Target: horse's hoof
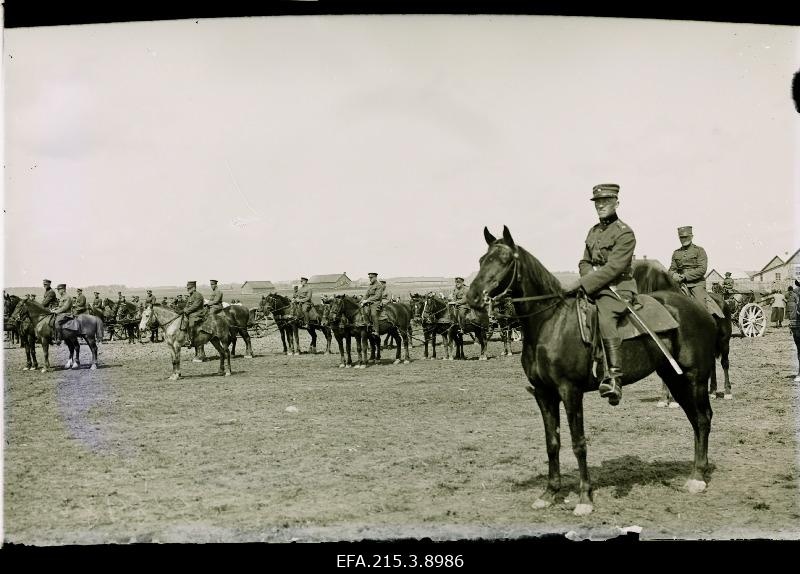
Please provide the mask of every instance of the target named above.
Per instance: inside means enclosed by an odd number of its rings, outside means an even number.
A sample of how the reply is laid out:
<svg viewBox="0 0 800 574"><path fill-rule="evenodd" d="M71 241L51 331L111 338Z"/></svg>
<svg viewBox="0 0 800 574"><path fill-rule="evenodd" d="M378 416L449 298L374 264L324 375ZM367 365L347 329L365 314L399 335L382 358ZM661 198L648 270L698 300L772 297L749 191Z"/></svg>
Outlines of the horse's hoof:
<svg viewBox="0 0 800 574"><path fill-rule="evenodd" d="M345 365L345 368L352 368L352 365Z"/></svg>
<svg viewBox="0 0 800 574"><path fill-rule="evenodd" d="M72 369L75 370L80 368L80 364L78 363L73 363Z"/></svg>
<svg viewBox="0 0 800 574"><path fill-rule="evenodd" d="M203 361L202 359L198 358L194 358L193 357L192 362L198 363L202 363Z"/></svg>
<svg viewBox="0 0 800 574"><path fill-rule="evenodd" d="M485 356L482 356L478 359L481 360L487 360L489 359Z"/></svg>
<svg viewBox="0 0 800 574"><path fill-rule="evenodd" d="M97 370L97 366L96 364L92 364L90 368L90 370Z"/></svg>
<svg viewBox="0 0 800 574"><path fill-rule="evenodd" d="M731 400L733 399L733 395L729 393L728 393L724 395L724 399L727 400Z"/></svg>
<svg viewBox="0 0 800 574"><path fill-rule="evenodd" d="M253 355L245 355L244 358L247 359L252 359L254 358Z"/></svg>
<svg viewBox="0 0 800 574"><path fill-rule="evenodd" d="M401 363L401 360L399 359L395 359L397 360L393 361L393 364L396 365Z"/></svg>
<svg viewBox="0 0 800 574"><path fill-rule="evenodd" d="M343 363L342 363L338 365L338 368L345 368L345 364Z"/></svg>
<svg viewBox="0 0 800 574"><path fill-rule="evenodd" d="M223 375L227 377L232 376L232 372L228 371L227 372Z"/></svg>
<svg viewBox="0 0 800 574"><path fill-rule="evenodd" d="M42 368L41 371L41 373L46 373L47 371L47 369L46 368Z"/></svg>
<svg viewBox="0 0 800 574"><path fill-rule="evenodd" d="M547 507L551 506L551 502L539 498L532 504L532 508L536 510L541 509L547 508Z"/></svg>
<svg viewBox="0 0 800 574"><path fill-rule="evenodd" d="M667 407L667 402L662 400L663 401L658 401L657 405L656 406L660 408Z"/></svg>
<svg viewBox="0 0 800 574"><path fill-rule="evenodd" d="M702 492L706 489L707 485L705 481L693 479L689 479L686 483L686 487L688 491L692 494L696 494Z"/></svg>
<svg viewBox="0 0 800 574"><path fill-rule="evenodd" d="M676 402L673 402L669 403L669 408L679 408L680 405Z"/></svg>
<svg viewBox="0 0 800 574"><path fill-rule="evenodd" d="M593 504L579 503L581 504L577 504L573 512L574 515L579 516L584 516L590 514L593 510Z"/></svg>
<svg viewBox="0 0 800 574"><path fill-rule="evenodd" d="M29 370L29 367L23 367L22 370L25 371Z"/></svg>
<svg viewBox="0 0 800 574"><path fill-rule="evenodd" d="M410 364L411 361L409 360L405 360L404 359L403 364Z"/></svg>

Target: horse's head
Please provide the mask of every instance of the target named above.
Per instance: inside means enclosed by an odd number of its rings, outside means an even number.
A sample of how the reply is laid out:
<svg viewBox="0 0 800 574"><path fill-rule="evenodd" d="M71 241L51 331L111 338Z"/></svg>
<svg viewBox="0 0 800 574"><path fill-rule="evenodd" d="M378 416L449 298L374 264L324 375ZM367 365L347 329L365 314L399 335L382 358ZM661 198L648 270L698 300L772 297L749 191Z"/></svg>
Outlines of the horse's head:
<svg viewBox="0 0 800 574"><path fill-rule="evenodd" d="M423 323L435 323L444 315L447 310L447 303L438 293L430 292L425 296L421 316Z"/></svg>
<svg viewBox="0 0 800 574"><path fill-rule="evenodd" d="M489 298L494 298L509 292L517 279L517 270L519 259L519 253L516 245L507 227L504 225L503 238L497 239L484 227L484 236L488 246L488 251L479 260L480 266L477 276L473 279L467 295L467 301L472 308L481 309L485 307Z"/></svg>
<svg viewBox="0 0 800 574"><path fill-rule="evenodd" d="M414 293L410 295L411 300L412 312L412 320L417 323L422 323L422 316L425 305L425 299L422 295Z"/></svg>
<svg viewBox="0 0 800 574"><path fill-rule="evenodd" d="M151 329L154 321L154 316L155 314L152 305L147 305L143 310L139 326L139 329L143 331L147 329Z"/></svg>

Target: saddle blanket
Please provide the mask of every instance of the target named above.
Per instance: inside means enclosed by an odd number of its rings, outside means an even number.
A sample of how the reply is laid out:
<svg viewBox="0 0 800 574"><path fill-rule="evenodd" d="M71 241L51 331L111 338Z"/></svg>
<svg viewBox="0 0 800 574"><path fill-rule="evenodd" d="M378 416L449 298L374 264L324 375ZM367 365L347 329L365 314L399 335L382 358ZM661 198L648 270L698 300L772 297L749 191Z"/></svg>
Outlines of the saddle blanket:
<svg viewBox="0 0 800 574"><path fill-rule="evenodd" d="M634 309L636 313L653 333L659 333L678 328L678 323L662 304L651 296L638 294L635 301L642 307ZM595 305L583 299L579 299L577 307L580 322L583 327L584 342L591 344L595 339L595 334L600 334L596 326L596 316L597 310ZM618 324L618 331L621 338L625 340L648 334L630 314L626 314Z"/></svg>

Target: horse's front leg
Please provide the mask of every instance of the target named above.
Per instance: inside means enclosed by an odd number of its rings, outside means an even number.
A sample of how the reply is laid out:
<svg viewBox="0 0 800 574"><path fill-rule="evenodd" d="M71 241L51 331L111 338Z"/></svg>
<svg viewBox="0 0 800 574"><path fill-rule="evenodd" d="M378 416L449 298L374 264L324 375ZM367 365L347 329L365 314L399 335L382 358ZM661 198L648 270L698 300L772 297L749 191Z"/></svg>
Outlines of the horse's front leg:
<svg viewBox="0 0 800 574"><path fill-rule="evenodd" d="M323 327L323 333L326 338L326 354L333 354L333 351L331 350L332 340L332 335L330 327Z"/></svg>
<svg viewBox="0 0 800 574"><path fill-rule="evenodd" d="M485 336L485 331L481 328L476 331L476 335L481 349L480 354L479 360L488 360L486 353L487 343L487 339Z"/></svg>
<svg viewBox="0 0 800 574"><path fill-rule="evenodd" d="M182 346L182 342L178 340L172 342L169 346L171 356L173 371L168 380L178 380L180 376L180 363Z"/></svg>
<svg viewBox="0 0 800 574"><path fill-rule="evenodd" d="M575 387L567 387L566 394L562 397L570 428L573 451L579 465L580 485L579 500L574 510L574 514L580 516L590 514L593 509L591 481L589 475L586 455L587 451L583 420L583 393Z"/></svg>
<svg viewBox="0 0 800 574"><path fill-rule="evenodd" d="M345 358L343 337L341 333L335 333L336 340L339 348L340 356L340 361L339 368L345 368L347 363Z"/></svg>
<svg viewBox="0 0 800 574"><path fill-rule="evenodd" d="M98 350L96 341L94 337L88 336L86 340L92 354L92 362L90 368L92 371L97 369Z"/></svg>
<svg viewBox="0 0 800 574"><path fill-rule="evenodd" d="M299 355L301 354L301 350L299 339L299 326L295 323L293 326L292 333L295 343L296 354Z"/></svg>
<svg viewBox="0 0 800 574"><path fill-rule="evenodd" d="M290 354L288 352L286 340L285 330L283 326L279 324L278 327L279 332L281 337L281 341L283 346L283 353L286 355Z"/></svg>
<svg viewBox="0 0 800 574"><path fill-rule="evenodd" d="M46 372L51 369L49 361L49 350L50 342L49 338L43 337L40 340L44 357L44 366L41 372Z"/></svg>
<svg viewBox="0 0 800 574"><path fill-rule="evenodd" d="M406 335L402 338L405 352L404 364L410 363L409 344L412 338L411 330L410 329L404 334Z"/></svg>
<svg viewBox="0 0 800 574"><path fill-rule="evenodd" d="M309 325L306 330L309 334L311 338L311 341L309 349L309 354L316 355L316 341L317 337L316 334L316 330L313 326Z"/></svg>
<svg viewBox="0 0 800 574"><path fill-rule="evenodd" d="M534 509L544 508L553 505L561 487L559 455L560 447L560 429L559 424L560 416L559 407L560 399L557 393L551 389L533 387L533 394L538 404L545 428L546 442L546 448L548 456L548 483L546 489L533 504Z"/></svg>

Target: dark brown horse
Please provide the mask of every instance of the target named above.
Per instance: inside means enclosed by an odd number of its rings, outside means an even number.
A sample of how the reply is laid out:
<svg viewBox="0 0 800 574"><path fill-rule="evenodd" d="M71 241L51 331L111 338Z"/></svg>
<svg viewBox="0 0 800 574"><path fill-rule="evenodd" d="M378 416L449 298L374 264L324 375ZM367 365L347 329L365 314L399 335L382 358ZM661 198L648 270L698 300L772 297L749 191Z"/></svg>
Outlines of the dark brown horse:
<svg viewBox="0 0 800 574"><path fill-rule="evenodd" d="M497 239L485 228L484 235L489 249L480 259L480 269L469 290L467 298L472 307L482 309L488 299L508 294L512 296L523 334L522 365L543 418L549 464L548 485L532 507L539 508L550 506L557 499L561 485L559 457L560 443L560 403L564 403L571 434L573 451L578 461L580 480L579 501L574 510L575 515L589 514L593 509L592 492L586 457L587 450L583 422L583 393L597 391L600 382L592 373L593 352L591 348L583 343L576 317L576 299L565 295L560 283L534 256L515 244L508 229L504 227L503 238ZM679 376L651 338L643 336L623 341L621 350L624 374L622 385L634 383L655 371L665 382L685 412L694 430L694 466L686 487L692 494L706 489L707 452L712 412L708 396L707 381L714 364L713 356L716 327L710 315L683 295L667 290L650 294L665 307L678 323L678 328L660 335L660 339L680 365L682 372Z"/></svg>
<svg viewBox="0 0 800 574"><path fill-rule="evenodd" d="M69 350L69 359L65 365L66 369L78 369L80 365L80 344L78 338L83 337L92 351L92 361L90 369L94 371L97 367L98 351L96 341L103 338L104 328L102 319L90 314L79 314L75 318L79 330L72 330L65 325L62 329L62 337ZM49 358L49 346L54 336L54 318L50 310L33 301L21 301L20 319L29 319L34 326L34 331L38 340L41 342L45 365L42 372L50 369Z"/></svg>
<svg viewBox="0 0 800 574"><path fill-rule="evenodd" d="M452 323L449 313L446 300L434 293L429 293L424 296L420 296L415 302L414 312L421 322L424 339L424 358L429 358L428 351L429 341L431 345L431 360L436 360L436 335L442 335L446 355L442 360L451 360L450 351L449 334Z"/></svg>
<svg viewBox="0 0 800 574"><path fill-rule="evenodd" d="M717 390L716 368L711 370L709 394L711 398L724 398L729 400L733 398L729 374L729 361L730 341L732 333L731 307L720 294L713 292L708 294L723 311L724 317L713 316L717 327L716 332L715 357L720 359L724 375L724 393ZM647 260L635 260L632 267L633 274L639 293L650 293L663 290L686 294L682 291L681 286L670 277L668 272L658 263ZM666 386L662 384L663 400L658 404L667 403L671 397Z"/></svg>
<svg viewBox="0 0 800 574"><path fill-rule="evenodd" d="M17 306L21 299L15 295L9 295L4 298L4 333L9 333L10 343L19 342L21 343L18 327L18 321L15 317L14 321L11 319Z"/></svg>
<svg viewBox="0 0 800 574"><path fill-rule="evenodd" d="M36 348L37 338L35 330L35 325L28 314L22 318L23 305L16 305L8 319L8 323L13 325L19 337L19 341L22 348L24 348L26 355L26 365L22 370L38 370L39 368L36 353Z"/></svg>
<svg viewBox="0 0 800 574"><path fill-rule="evenodd" d="M241 336L244 340L246 345L245 359L253 359L253 355L251 339L247 329L250 319L250 312L247 307L238 304L225 306L220 313L224 313L230 325L230 341L231 347L230 354L233 359L235 355L237 336ZM206 360L204 349L204 345L196 347L196 357L202 361Z"/></svg>

